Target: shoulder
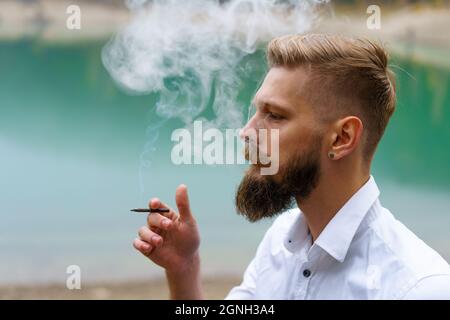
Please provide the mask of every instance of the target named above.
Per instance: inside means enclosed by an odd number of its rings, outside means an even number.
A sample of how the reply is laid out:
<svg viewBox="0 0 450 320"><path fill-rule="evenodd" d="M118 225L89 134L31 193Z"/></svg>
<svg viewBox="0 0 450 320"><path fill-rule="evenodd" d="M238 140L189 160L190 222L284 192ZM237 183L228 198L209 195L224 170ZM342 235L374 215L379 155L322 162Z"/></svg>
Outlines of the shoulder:
<svg viewBox="0 0 450 320"><path fill-rule="evenodd" d="M438 253L393 216L390 211L380 206L377 213L372 215L368 224L369 225L363 237L372 244L369 248L371 255L381 262L381 269L387 281L395 292L394 296L400 298L404 297L423 296L424 300L428 296L432 297L432 292L450 297L450 266Z"/></svg>
<svg viewBox="0 0 450 320"><path fill-rule="evenodd" d="M411 288L410 288L402 298L406 300L450 300L450 274L439 274L422 278Z"/></svg>

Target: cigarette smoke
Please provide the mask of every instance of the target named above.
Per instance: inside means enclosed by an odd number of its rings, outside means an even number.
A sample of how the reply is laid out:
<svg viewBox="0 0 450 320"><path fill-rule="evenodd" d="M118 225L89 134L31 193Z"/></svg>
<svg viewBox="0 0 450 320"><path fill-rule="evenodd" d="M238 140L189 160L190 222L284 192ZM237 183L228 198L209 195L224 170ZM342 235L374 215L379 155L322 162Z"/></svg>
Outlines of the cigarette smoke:
<svg viewBox="0 0 450 320"><path fill-rule="evenodd" d="M102 58L105 67L120 87L132 94L144 94L155 92L160 93L160 100L155 106L157 114L163 118L178 118L189 125L204 109L214 95L213 107L216 127L236 127L242 124L242 106L237 105L236 98L240 81L236 68L242 58L256 50L258 46L277 36L290 33L301 33L308 30L317 17L315 10L316 5L324 1L300 0L279 1L275 0L234 0L225 2L198 0L127 0L126 3L132 12L132 21L112 39L103 49Z"/></svg>
<svg viewBox="0 0 450 320"><path fill-rule="evenodd" d="M102 50L102 62L120 88L131 94L146 94L154 92L158 93L160 98L154 107L157 115L164 119L178 118L188 126L198 119L207 106L212 106L214 117L207 126L222 128L237 128L243 125L244 110L247 106L239 105L237 98L242 81L242 72L251 74L252 70L239 70L238 66L242 59L255 51L274 37L286 34L306 32L318 18L317 5L329 1L307 0L232 0L227 1L187 0L125 0L132 15L131 22L110 40ZM158 128L162 122L148 129L154 138ZM154 149L153 142L147 144L146 150Z"/></svg>

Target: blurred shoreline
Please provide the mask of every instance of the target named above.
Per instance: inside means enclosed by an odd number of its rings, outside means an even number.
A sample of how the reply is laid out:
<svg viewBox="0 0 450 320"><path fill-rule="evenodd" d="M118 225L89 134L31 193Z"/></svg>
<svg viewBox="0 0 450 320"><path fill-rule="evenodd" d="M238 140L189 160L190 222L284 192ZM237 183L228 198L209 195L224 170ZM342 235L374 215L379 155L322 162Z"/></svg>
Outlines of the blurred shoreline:
<svg viewBox="0 0 450 320"><path fill-rule="evenodd" d="M144 279L140 281L134 280L91 283L86 284L82 283L81 289L77 290L70 290L65 287L65 283L59 284L33 285L10 285L0 286L0 300L8 299L33 300L76 299L90 300L105 299L131 299L154 300L162 300L169 299L169 292L168 287L164 278L157 279ZM211 278L206 278L202 281L206 299L222 300L232 288L240 283L241 279L237 277L226 276Z"/></svg>
<svg viewBox="0 0 450 320"><path fill-rule="evenodd" d="M103 40L107 39L122 26L129 22L130 14L127 8L123 5L119 5L117 1L108 2L90 1L46 0L34 0L26 2L21 2L13 0L5 0L0 3L0 41L11 41L25 39L33 39L48 44L58 44L84 42ZM66 25L67 19L70 15L66 12L67 8L74 4L79 5L81 10L81 30L69 30Z"/></svg>
<svg viewBox="0 0 450 320"><path fill-rule="evenodd" d="M321 20L313 31L347 35L372 39L382 42L387 48L391 54L417 62L441 67L450 68L450 32L450 9L445 7L416 7L411 6L402 8L393 8L381 11L381 26L380 30L368 30L366 23L369 15L365 14L364 8L357 10L336 10L334 16L327 18Z"/></svg>
<svg viewBox="0 0 450 320"><path fill-rule="evenodd" d="M369 30L366 25L366 21L369 16L364 6L351 6L335 5L332 1L329 10L323 10L321 18L311 32L322 32L366 37L381 40L393 54L409 58L416 61L442 66L450 68L450 32L450 8L445 5L438 6L412 5L402 7L385 5L381 7L381 30ZM69 30L66 26L67 15L66 8L75 2L66 0L38 0L23 2L5 0L0 3L0 41L18 41L24 39L31 39L47 45L76 45L80 42L106 41L116 32L130 21L132 15L121 0L104 2L98 1L75 1L81 8L82 25L80 30Z"/></svg>

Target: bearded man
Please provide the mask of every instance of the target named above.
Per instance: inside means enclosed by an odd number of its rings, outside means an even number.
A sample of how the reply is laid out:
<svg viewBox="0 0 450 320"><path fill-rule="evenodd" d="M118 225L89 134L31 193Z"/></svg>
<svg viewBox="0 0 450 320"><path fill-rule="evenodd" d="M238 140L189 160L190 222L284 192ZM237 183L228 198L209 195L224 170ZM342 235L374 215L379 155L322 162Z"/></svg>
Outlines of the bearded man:
<svg viewBox="0 0 450 320"><path fill-rule="evenodd" d="M396 104L395 79L388 67L388 55L380 45L368 40L318 34L285 36L271 40L267 49L269 70L253 101L255 112L240 134L248 146L255 145L273 158L274 148L268 137L264 146L253 133L264 129L268 132L278 131L278 171L271 175L261 175L261 170L267 166L259 162L251 164L237 190L236 207L238 212L253 222L264 218L278 216L266 233L244 275L242 283L229 292L226 299L450 299L450 268L447 262L396 219L379 201L379 190L371 172L371 162ZM167 214L149 214L148 225L139 229L139 238L134 241L134 247L155 263L165 268L172 299L200 299L204 298L201 284L199 248L200 239L197 224L189 206L186 186L180 185L176 191L177 214L172 208ZM155 197L149 204L149 208L169 208ZM298 207L291 209L293 203Z"/></svg>

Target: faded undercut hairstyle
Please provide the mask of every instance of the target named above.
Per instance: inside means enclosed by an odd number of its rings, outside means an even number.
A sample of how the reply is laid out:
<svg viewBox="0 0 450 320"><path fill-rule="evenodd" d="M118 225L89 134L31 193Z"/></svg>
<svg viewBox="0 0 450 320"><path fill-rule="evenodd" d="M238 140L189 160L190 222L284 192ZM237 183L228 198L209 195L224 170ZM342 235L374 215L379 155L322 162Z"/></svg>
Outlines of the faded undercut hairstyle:
<svg viewBox="0 0 450 320"><path fill-rule="evenodd" d="M325 121L332 121L345 116L354 115L361 119L364 127L363 139L364 143L363 151L366 161L371 159L382 136L389 120L395 109L396 95L394 74L388 67L388 54L382 46L372 41L365 39L354 39L341 36L336 36L321 34L310 34L306 35L291 35L275 38L269 44L267 50L267 56L269 67L286 67L291 68L302 67L309 72L307 84L304 90L306 94L305 98L318 112L319 117Z"/></svg>

